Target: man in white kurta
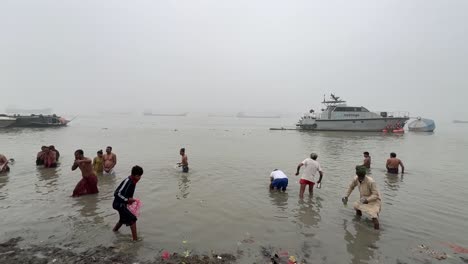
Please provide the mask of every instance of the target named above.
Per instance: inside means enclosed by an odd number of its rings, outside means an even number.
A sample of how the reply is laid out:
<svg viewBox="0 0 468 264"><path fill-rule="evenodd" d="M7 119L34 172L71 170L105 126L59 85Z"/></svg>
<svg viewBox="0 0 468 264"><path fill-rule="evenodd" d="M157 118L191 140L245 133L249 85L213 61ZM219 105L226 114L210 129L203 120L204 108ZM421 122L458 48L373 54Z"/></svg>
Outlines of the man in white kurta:
<svg viewBox="0 0 468 264"><path fill-rule="evenodd" d="M361 216L363 212L367 214L372 218L374 225L374 229L379 229L379 223L378 218L381 208L381 200L379 192L376 184L374 180L370 177L366 176L366 168L363 166L357 166L356 169L356 175L353 179L350 184L346 196L343 198L343 202L347 202L349 196L356 187L358 187L360 194L360 200L354 203L354 208L358 216Z"/></svg>

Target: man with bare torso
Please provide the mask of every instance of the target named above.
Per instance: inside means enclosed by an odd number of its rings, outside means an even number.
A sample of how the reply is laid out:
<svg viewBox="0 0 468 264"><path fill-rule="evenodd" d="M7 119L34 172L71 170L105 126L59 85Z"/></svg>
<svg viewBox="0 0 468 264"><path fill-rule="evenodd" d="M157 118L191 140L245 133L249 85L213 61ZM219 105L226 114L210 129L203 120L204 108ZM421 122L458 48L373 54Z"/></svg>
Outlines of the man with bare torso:
<svg viewBox="0 0 468 264"><path fill-rule="evenodd" d="M8 172L10 169L8 165L9 161L3 154L0 154L0 173L3 172Z"/></svg>
<svg viewBox="0 0 468 264"><path fill-rule="evenodd" d="M84 157L84 152L80 149L75 152L75 159L74 163L72 167L72 172L78 168L82 171L82 179L78 183L75 188L72 196L75 197L87 194L93 194L98 193L97 182L97 178L94 172L91 159Z"/></svg>
<svg viewBox="0 0 468 264"><path fill-rule="evenodd" d="M367 168L368 169L372 168L371 167L371 158L369 152L367 152L367 151L363 153L364 157L363 166Z"/></svg>
<svg viewBox="0 0 468 264"><path fill-rule="evenodd" d="M116 154L112 153L112 147L110 146L109 145L106 149L106 155L105 153L103 157L104 163L104 173L111 174L113 173L113 169L115 166L117 162Z"/></svg>
<svg viewBox="0 0 468 264"><path fill-rule="evenodd" d="M188 173L189 171L188 162L188 158L185 152L185 148L181 148L180 151L181 158L181 162L177 164L180 166L178 167L182 167L182 171L185 173Z"/></svg>
<svg viewBox="0 0 468 264"><path fill-rule="evenodd" d="M395 156L397 156L396 153L392 152L390 155L390 156L389 160L388 158L386 164L387 172L393 174L398 174L399 172L399 168L401 165L402 173L403 175L404 173L405 168L402 161Z"/></svg>
<svg viewBox="0 0 468 264"><path fill-rule="evenodd" d="M41 149L41 151L37 153L36 162L36 164L37 166L44 165L44 154L47 147L46 146L42 146Z"/></svg>
<svg viewBox="0 0 468 264"><path fill-rule="evenodd" d="M50 149L50 147L46 147L43 152L42 158L44 167L47 168L53 168L57 167L57 163L56 152Z"/></svg>

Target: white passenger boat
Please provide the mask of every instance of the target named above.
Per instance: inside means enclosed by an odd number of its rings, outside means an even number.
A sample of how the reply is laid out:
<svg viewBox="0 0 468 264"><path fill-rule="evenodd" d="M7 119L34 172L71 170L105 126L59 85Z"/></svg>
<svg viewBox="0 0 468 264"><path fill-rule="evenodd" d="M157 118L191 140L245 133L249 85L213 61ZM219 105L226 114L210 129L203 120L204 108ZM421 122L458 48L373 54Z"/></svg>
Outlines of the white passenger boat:
<svg viewBox="0 0 468 264"><path fill-rule="evenodd" d="M330 100L323 100L322 104L323 104L327 107L320 112L316 114L314 110L310 110L310 112L302 117L296 125L298 129L306 130L327 131L380 131L390 132L401 131L406 123L409 119L409 112L383 112L377 113L371 112L363 106L348 106L345 101L332 94Z"/></svg>

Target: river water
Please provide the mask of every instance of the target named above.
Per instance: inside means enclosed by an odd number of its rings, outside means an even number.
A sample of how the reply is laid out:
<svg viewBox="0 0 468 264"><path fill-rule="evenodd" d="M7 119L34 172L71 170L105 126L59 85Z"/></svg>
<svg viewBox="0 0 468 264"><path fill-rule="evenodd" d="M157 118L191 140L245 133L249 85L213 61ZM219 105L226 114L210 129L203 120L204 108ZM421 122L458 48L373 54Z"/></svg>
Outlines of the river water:
<svg viewBox="0 0 468 264"><path fill-rule="evenodd" d="M468 247L468 191L468 177L465 166L468 149L468 126L447 124L430 134L407 133L403 135L385 135L378 133L272 131L267 128L294 124L295 119L246 119L211 117L152 117L115 115L111 116L83 116L73 121L69 127L57 129L17 129L0 131L0 152L16 160L9 174L0 176L0 210L2 218L0 242L18 236L25 237L23 243L67 246L72 244L77 251L98 245L113 246L147 260L160 255L162 250L181 252L188 250L192 254L231 253L237 256L240 263L265 263L264 252L278 252L316 263L439 263L430 254L416 250L422 244L449 255L445 263L459 263L468 258L467 254L454 254L447 243ZM356 219L351 203L358 198L358 190L354 191L346 208L340 201L354 173L355 164L362 163L362 151L370 151L373 162L371 176L376 180L382 196L381 231L373 230L371 221L365 217ZM139 233L143 240L132 244L129 228L123 227L120 233L114 234L111 230L119 216L111 207L114 189L128 175L132 165L140 165L146 170L134 194L143 201L142 214L138 222ZM119 158L115 176L99 176L99 194L75 198L69 197L81 176L79 171L71 172L74 149L83 148L86 156L93 158L98 149L103 149L110 144ZM312 152L317 152L325 174L321 189L316 189L313 198L298 199L299 186L293 173L298 163ZM41 146L54 144L61 153L61 165L55 169L35 168L35 156ZM283 170L291 178L287 193L269 193L269 173L276 168ZM405 163L407 172L404 176L387 176L383 170L387 155L394 150ZM190 173L184 174L174 167L180 158L179 147L186 147L190 165Z"/></svg>

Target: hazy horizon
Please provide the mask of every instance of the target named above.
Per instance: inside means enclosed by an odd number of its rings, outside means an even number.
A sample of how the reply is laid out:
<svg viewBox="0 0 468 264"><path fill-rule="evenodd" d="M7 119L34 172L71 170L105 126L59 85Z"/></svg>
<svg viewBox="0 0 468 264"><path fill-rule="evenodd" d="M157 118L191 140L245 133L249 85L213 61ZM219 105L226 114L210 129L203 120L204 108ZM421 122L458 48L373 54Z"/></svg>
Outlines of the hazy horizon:
<svg viewBox="0 0 468 264"><path fill-rule="evenodd" d="M437 119L468 119L468 111L461 107L467 97L468 75L468 2L460 0L442 1L362 1L358 2L336 1L167 1L27 1L3 1L0 5L0 84L1 90L0 113L10 106L29 109L51 107L56 113L127 112L143 112L146 108L158 112L234 113L238 112L291 114L307 112L311 108L319 111L324 94L334 93L348 101L349 105L365 106L372 111L409 111L411 115Z"/></svg>

